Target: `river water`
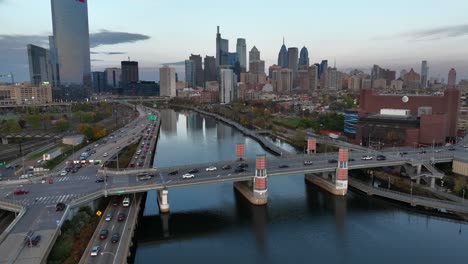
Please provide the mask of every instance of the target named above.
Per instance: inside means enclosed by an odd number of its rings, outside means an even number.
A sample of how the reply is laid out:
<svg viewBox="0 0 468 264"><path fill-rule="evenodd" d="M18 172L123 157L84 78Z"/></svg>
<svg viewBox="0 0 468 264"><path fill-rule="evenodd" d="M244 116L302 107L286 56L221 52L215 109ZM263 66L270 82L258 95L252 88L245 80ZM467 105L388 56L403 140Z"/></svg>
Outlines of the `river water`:
<svg viewBox="0 0 468 264"><path fill-rule="evenodd" d="M304 181L304 175L292 175L283 177L272 177L268 179L269 200L267 206L252 206L234 191L232 183L224 183L169 189L170 214L160 216L155 192L149 192L146 207L138 229L135 263L440 263L468 263L468 227L467 223L422 214L389 202L349 191L347 197L336 197ZM265 153L270 156L257 142L244 136L238 131L213 119L191 112L176 112L172 110L163 110L161 114L162 124L161 133L157 149L156 166L169 166L235 159L235 144L244 142L247 158L253 158L257 154ZM286 144L281 143L284 148L294 149Z"/></svg>

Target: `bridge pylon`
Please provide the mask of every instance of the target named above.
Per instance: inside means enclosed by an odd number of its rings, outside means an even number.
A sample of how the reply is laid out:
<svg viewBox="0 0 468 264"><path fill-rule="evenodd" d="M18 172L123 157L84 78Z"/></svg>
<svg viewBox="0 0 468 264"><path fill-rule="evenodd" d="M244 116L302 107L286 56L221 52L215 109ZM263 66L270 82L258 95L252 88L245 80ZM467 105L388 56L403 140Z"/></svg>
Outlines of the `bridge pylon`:
<svg viewBox="0 0 468 264"><path fill-rule="evenodd" d="M348 149L342 148L340 148L339 151L338 166L336 170L336 175L335 186L336 190L341 192L343 196L347 193L348 185Z"/></svg>
<svg viewBox="0 0 468 264"><path fill-rule="evenodd" d="M241 160L244 158L245 154L245 147L243 143L240 143L236 144L236 155L240 161Z"/></svg>
<svg viewBox="0 0 468 264"><path fill-rule="evenodd" d="M309 155L313 153L316 153L316 143L317 143L316 139L311 137L312 138L308 138L307 145L307 154L309 154Z"/></svg>
<svg viewBox="0 0 468 264"><path fill-rule="evenodd" d="M158 190L157 193L157 199L159 207L161 213L165 213L169 212L169 207L168 194L168 190L166 189L162 189L164 190Z"/></svg>
<svg viewBox="0 0 468 264"><path fill-rule="evenodd" d="M255 174L253 180L235 182L234 185L235 189L247 199L251 203L255 205L266 205L268 197L267 181L266 158L266 154L256 155Z"/></svg>

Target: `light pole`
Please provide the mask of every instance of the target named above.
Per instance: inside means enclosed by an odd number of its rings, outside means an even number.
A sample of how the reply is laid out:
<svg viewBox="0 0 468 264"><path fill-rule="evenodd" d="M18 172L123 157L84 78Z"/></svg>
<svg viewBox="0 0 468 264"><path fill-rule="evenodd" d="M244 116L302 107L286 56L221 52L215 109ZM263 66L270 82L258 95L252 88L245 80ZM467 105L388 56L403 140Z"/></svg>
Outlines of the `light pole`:
<svg viewBox="0 0 468 264"><path fill-rule="evenodd" d="M462 203L464 203L465 189L463 189L462 192Z"/></svg>

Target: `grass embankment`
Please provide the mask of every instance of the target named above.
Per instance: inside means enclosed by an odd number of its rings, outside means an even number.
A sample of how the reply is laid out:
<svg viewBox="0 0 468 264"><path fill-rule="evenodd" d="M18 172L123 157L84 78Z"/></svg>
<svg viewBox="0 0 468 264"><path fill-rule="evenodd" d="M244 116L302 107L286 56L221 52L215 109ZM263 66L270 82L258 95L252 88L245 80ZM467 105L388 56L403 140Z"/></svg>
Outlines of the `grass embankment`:
<svg viewBox="0 0 468 264"><path fill-rule="evenodd" d="M123 148L119 153L119 168L127 168L130 163L131 162L134 155L138 148L140 139L136 142L138 143L134 143ZM111 168L117 168L117 162L115 158L107 163L106 167Z"/></svg>
<svg viewBox="0 0 468 264"><path fill-rule="evenodd" d="M52 264L69 264L78 263L90 240L101 218L94 214L89 207L81 207L76 215L70 220L66 220L63 224L61 230L61 234L57 239L48 258L47 263ZM107 203L105 199L104 202L99 205L99 209L103 212Z"/></svg>

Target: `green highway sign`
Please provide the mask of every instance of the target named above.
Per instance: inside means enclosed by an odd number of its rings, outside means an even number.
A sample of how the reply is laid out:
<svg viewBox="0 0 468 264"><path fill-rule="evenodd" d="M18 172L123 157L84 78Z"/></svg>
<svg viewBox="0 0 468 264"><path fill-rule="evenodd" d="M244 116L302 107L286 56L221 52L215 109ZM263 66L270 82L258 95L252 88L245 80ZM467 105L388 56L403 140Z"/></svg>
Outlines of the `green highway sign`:
<svg viewBox="0 0 468 264"><path fill-rule="evenodd" d="M157 116L153 115L148 115L147 119L150 121L154 121L157 120Z"/></svg>
<svg viewBox="0 0 468 264"><path fill-rule="evenodd" d="M155 103L154 102L153 107L157 107L157 104Z"/></svg>
<svg viewBox="0 0 468 264"><path fill-rule="evenodd" d="M118 194L122 194L125 193L125 190L120 190L119 189Z"/></svg>
<svg viewBox="0 0 468 264"><path fill-rule="evenodd" d="M5 162L0 162L0 167L3 167L5 164Z"/></svg>

